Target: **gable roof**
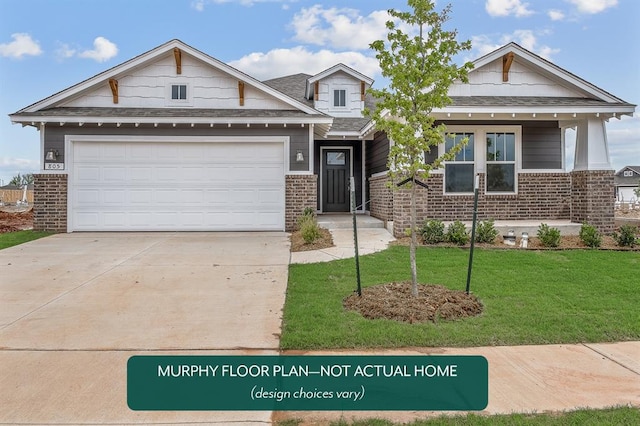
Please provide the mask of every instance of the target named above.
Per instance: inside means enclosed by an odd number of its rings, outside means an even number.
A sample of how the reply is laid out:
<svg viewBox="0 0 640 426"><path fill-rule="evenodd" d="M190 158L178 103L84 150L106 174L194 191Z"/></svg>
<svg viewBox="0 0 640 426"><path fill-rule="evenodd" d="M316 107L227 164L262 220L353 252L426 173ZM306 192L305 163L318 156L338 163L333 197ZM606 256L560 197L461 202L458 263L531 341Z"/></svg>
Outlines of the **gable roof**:
<svg viewBox="0 0 640 426"><path fill-rule="evenodd" d="M546 115L555 120L574 120L578 114L599 116L605 114L604 119L634 114L635 106L615 96L518 45L511 42L473 61L474 69L469 72L470 80L474 73L494 73L494 79L497 66L505 73L504 58L513 53L513 63L518 63L520 68L538 76L558 90L547 91L542 95L535 95L535 87L519 82L514 84L501 80L504 86L495 81L485 82L486 76L478 75L476 84L458 82L451 86L449 92L452 103L446 107L433 110L434 115L443 118L449 118L455 115L474 119L473 114L490 114L490 118L503 119L522 118L522 114L527 114L531 117Z"/></svg>
<svg viewBox="0 0 640 426"><path fill-rule="evenodd" d="M308 78L306 84L306 88L304 96L308 99L312 99L313 91L313 84L317 81L321 80L335 73L339 72L343 72L351 76L357 80L364 81L367 85L371 86L374 80L355 70L341 63L339 63L330 68L323 71L315 75Z"/></svg>
<svg viewBox="0 0 640 426"><path fill-rule="evenodd" d="M155 48L70 87L26 107L18 111L13 115L29 113L56 107L70 99L93 89L109 80L136 68L144 66L156 60L176 48L189 55L265 93L291 106L291 110L300 110L308 114L322 114L309 105L292 98L283 93L228 65L196 49L177 39L174 39Z"/></svg>

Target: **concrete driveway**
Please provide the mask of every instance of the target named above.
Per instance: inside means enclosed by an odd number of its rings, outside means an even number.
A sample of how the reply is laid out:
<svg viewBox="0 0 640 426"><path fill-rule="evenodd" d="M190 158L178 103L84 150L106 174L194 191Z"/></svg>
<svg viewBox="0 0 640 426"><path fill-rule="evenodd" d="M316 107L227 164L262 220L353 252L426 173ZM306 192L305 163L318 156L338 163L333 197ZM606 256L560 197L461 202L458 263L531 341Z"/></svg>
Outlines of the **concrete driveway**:
<svg viewBox="0 0 640 426"><path fill-rule="evenodd" d="M286 233L76 233L57 235L0 251L0 423L123 423L184 422L260 424L269 421L270 412L134 412L126 406L126 362L130 356L140 354L273 354L277 351L289 259L289 242Z"/></svg>

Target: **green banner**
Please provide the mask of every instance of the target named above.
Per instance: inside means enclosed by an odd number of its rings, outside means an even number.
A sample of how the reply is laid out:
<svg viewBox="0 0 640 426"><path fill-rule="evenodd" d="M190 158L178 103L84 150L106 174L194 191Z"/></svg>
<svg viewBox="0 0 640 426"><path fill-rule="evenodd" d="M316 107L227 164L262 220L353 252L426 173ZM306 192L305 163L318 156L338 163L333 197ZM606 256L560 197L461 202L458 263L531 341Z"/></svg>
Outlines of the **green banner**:
<svg viewBox="0 0 640 426"><path fill-rule="evenodd" d="M483 410L488 404L488 362L483 356L433 356L133 356L127 362L127 403L132 410L420 410Z"/></svg>

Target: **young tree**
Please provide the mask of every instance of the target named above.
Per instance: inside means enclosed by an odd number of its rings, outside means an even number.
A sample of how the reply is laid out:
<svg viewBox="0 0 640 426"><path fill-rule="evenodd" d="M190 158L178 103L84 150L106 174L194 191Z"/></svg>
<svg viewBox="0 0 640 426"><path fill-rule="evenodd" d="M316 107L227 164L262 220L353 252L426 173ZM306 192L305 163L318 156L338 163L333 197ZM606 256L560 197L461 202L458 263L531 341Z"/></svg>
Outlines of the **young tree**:
<svg viewBox="0 0 640 426"><path fill-rule="evenodd" d="M638 184L638 187L634 189L634 192L637 198L640 199L640 181Z"/></svg>
<svg viewBox="0 0 640 426"><path fill-rule="evenodd" d="M411 234L410 257L412 276L412 294L417 297L416 238L416 180L429 178L431 170L441 167L443 161L452 159L466 141L462 142L430 164L424 164L425 152L429 152L444 141L446 129L444 124L437 125L431 113L434 108L441 108L451 103L447 90L456 79L467 83L468 71L473 68L470 62L458 67L453 61L455 55L472 47L470 41L457 42L457 30L445 30L444 25L449 19L451 5L446 6L440 13L434 10L434 2L430 0L408 0L408 6L413 10L409 12L389 10L392 19L386 23L388 31L387 40L374 41L370 46L375 51L384 77L389 79L389 87L369 92L378 99L375 111L366 111L375 122L378 129L385 131L392 143L390 148L388 165L392 182L409 178L408 184L411 191Z"/></svg>

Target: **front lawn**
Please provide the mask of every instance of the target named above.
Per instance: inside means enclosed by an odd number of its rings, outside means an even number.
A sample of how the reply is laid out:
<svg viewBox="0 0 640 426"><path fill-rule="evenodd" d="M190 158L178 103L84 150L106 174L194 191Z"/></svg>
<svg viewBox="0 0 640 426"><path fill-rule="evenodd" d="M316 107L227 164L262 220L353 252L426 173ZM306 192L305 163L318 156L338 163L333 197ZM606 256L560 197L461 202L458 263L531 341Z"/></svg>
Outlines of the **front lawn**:
<svg viewBox="0 0 640 426"><path fill-rule="evenodd" d="M348 259L325 263L290 266L288 289L285 305L281 349L361 348L418 346L429 347L450 347L626 341L640 339L640 252L628 252L581 250L550 251L492 250L476 249L470 290L483 302L484 310L480 316L452 322L408 324L385 320L368 320L356 313L343 310L342 300L356 289L354 259ZM420 283L439 284L458 290L465 290L469 250L454 248L439 248L419 247L417 257ZM410 279L408 248L404 246L393 246L383 252L361 257L361 274L363 286Z"/></svg>
<svg viewBox="0 0 640 426"><path fill-rule="evenodd" d="M27 230L23 230L25 231L20 231L4 233L0 233L0 250L13 246L48 236L53 234L51 232L39 231Z"/></svg>

